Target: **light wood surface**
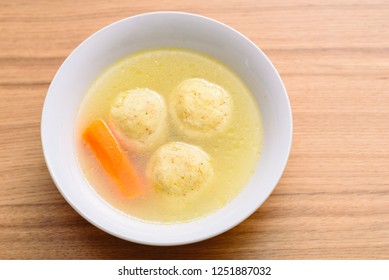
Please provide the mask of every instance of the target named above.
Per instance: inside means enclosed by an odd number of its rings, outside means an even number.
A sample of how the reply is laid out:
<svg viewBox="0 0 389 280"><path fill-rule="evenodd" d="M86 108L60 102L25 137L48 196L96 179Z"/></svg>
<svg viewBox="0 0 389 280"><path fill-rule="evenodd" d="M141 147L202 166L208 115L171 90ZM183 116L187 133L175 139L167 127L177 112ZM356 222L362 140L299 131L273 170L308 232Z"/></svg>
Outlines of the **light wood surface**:
<svg viewBox="0 0 389 280"><path fill-rule="evenodd" d="M214 1L91 1L0 0L0 259L278 259L389 259L389 2L384 0L268 1L257 0L249 1L220 0ZM284 174L275 191L259 210L243 223L224 234L206 241L191 245L163 248L138 245L115 238L89 224L68 205L57 190L46 168L40 141L40 119L43 102L50 82L61 63L80 42L97 30L117 20L140 13L160 10L177 10L197 13L217 19L239 30L264 50L279 71L290 96L294 119L294 137L291 156Z"/></svg>

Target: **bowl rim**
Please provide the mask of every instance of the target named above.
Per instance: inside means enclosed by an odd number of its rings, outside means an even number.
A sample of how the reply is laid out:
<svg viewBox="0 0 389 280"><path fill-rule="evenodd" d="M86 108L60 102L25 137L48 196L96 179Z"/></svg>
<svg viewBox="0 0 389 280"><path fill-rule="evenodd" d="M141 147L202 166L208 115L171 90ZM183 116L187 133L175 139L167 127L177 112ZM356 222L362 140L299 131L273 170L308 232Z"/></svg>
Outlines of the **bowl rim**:
<svg viewBox="0 0 389 280"><path fill-rule="evenodd" d="M293 128L293 121L290 101L286 89L278 72L271 61L261 49L247 37L235 29L219 21L199 14L177 11L157 11L138 14L116 21L98 30L78 44L66 58L58 69L51 82L46 95L42 111L41 120L41 141L44 158L51 177L62 196L77 213L90 223L100 229L114 236L124 240L146 245L161 246L174 246L194 243L214 237L223 233L238 225L245 220L257 210L268 198L275 189L285 170L290 154L292 146ZM52 90L53 84L60 74L60 70L77 51L92 38L118 24L138 18L157 15L181 15L188 16L211 22L212 24L216 24L239 36L248 44L255 48L263 57L272 69L277 78L277 82L281 85L284 98L287 104L287 117L290 130L288 139L284 139L287 151L284 155L282 162L279 162L279 173L278 178L268 195L264 197L263 201L259 203L253 211L248 212L239 219L222 228L216 230L204 237L197 238L195 237L188 239L169 242L158 242L158 240L139 240L116 232L108 227L104 227L86 215L67 195L64 191L59 179L53 169L47 148L45 148L46 139L44 125L48 106L46 101Z"/></svg>

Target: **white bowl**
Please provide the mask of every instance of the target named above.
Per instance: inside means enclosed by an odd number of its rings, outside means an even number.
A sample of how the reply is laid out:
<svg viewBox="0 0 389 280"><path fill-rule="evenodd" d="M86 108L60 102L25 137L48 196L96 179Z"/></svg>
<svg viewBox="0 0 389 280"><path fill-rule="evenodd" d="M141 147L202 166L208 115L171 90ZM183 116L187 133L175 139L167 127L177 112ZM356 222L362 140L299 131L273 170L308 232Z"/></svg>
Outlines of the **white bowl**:
<svg viewBox="0 0 389 280"><path fill-rule="evenodd" d="M158 12L138 15L121 20L108 26L97 32L83 42L72 52L59 69L50 86L46 97L42 115L41 134L44 154L49 171L60 192L72 207L87 220L99 228L117 237L139 243L153 245L176 245L197 242L220 234L237 225L254 212L269 196L279 180L286 165L291 146L292 134L292 119L290 106L287 94L279 75L270 61L258 47L237 31L219 22L199 15L177 12ZM194 221L174 224L163 224L144 222L127 216L115 210L98 197L85 180L76 160L74 128L79 105L88 88L100 73L115 61L136 51L159 47L177 47L190 49L207 54L221 61L235 71L253 92L261 112L264 130L264 138L263 151L255 172L248 184L236 198L219 211Z"/></svg>

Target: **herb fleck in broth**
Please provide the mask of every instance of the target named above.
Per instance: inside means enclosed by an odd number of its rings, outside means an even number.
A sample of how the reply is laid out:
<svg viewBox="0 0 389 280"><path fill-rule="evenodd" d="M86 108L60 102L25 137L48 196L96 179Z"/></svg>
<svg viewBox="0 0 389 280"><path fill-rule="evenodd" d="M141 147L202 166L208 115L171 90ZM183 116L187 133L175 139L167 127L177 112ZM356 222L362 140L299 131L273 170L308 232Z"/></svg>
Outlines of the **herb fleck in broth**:
<svg viewBox="0 0 389 280"><path fill-rule="evenodd" d="M139 52L124 58L107 68L90 87L83 100L79 110L76 128L76 147L80 166L86 179L102 199L121 212L146 221L163 222L180 222L192 220L214 212L236 197L246 184L253 173L260 156L263 138L263 130L259 112L252 94L241 80L229 68L210 57L189 50L164 48ZM146 192L140 197L129 199L122 196L115 185L95 158L83 141L81 136L85 128L96 119L101 118L110 126L110 111L116 97L122 92L140 88L150 89L164 98L168 112L166 120L166 133L160 143L148 150L128 151L127 154L146 186ZM184 133L172 120L171 108L173 95L178 85L187 79L202 79L219 86L229 93L232 102L231 117L224 130L213 135L201 136ZM179 195L166 194L156 190L150 182L147 169L149 159L160 146L171 142L181 142L201 148L208 156L213 169L212 176L200 190Z"/></svg>

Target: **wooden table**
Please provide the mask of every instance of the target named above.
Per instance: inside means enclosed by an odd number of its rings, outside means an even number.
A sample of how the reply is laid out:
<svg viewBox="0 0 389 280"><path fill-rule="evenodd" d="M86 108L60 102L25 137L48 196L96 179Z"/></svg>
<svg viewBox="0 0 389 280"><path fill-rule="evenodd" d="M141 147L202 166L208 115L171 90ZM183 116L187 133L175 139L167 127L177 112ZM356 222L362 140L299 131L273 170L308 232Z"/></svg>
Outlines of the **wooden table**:
<svg viewBox="0 0 389 280"><path fill-rule="evenodd" d="M238 1L232 0L202 1L99 1L0 0L0 259L272 259L389 259L389 2L384 0L361 1L357 0L287 1ZM243 223L224 234L206 241L191 245L163 248L138 245L115 238L89 224L68 205L57 190L46 168L40 141L40 119L43 102L50 82L61 63L80 42L97 30L119 19L141 13L168 9L197 13L217 19L239 30L263 49L280 72L290 97L294 119L294 136L292 152L284 175L275 191L262 207Z"/></svg>

